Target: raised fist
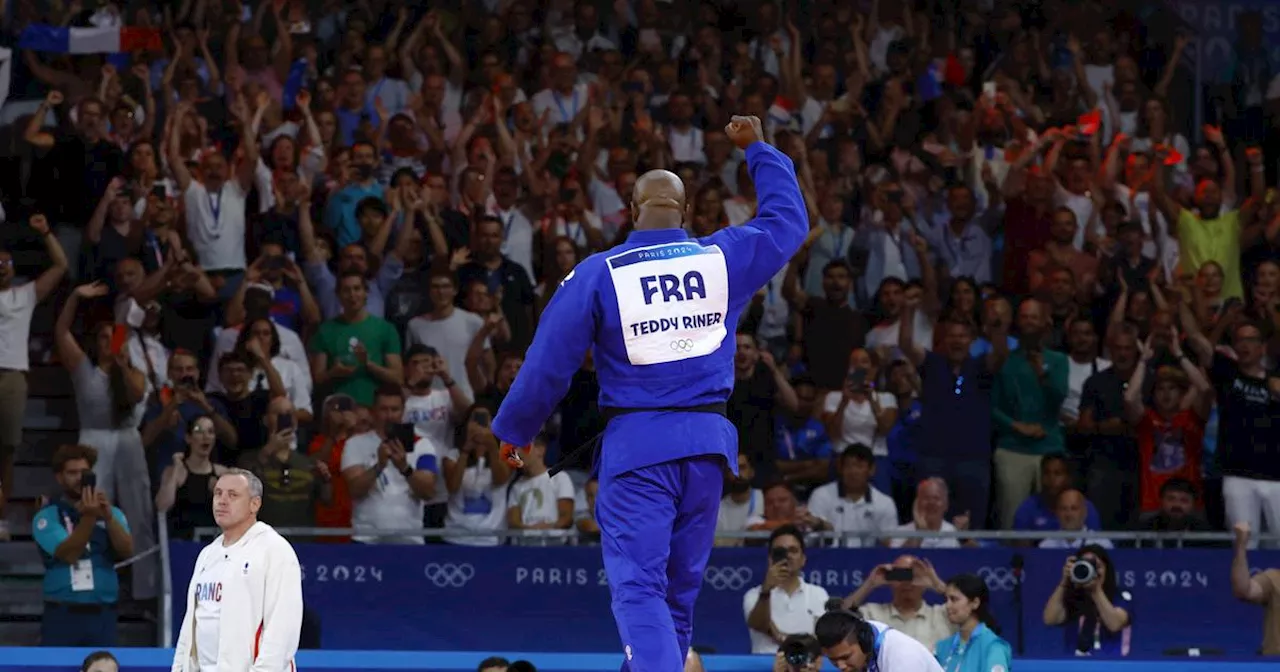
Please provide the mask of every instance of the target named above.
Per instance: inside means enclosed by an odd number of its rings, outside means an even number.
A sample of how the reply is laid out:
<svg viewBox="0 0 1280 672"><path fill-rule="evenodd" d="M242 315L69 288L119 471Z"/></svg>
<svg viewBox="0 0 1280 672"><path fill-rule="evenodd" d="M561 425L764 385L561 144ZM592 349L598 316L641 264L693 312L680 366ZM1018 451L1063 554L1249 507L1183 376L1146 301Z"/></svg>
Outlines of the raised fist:
<svg viewBox="0 0 1280 672"><path fill-rule="evenodd" d="M755 142L761 142L765 139L760 119L754 116L733 116L730 122L725 129L725 133L736 146L744 150Z"/></svg>

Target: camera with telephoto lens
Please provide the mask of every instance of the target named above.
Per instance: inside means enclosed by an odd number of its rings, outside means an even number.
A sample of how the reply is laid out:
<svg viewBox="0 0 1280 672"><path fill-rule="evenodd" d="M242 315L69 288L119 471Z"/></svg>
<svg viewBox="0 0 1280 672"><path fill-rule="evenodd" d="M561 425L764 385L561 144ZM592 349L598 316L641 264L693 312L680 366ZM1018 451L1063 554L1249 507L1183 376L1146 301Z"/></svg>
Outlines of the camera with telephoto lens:
<svg viewBox="0 0 1280 672"><path fill-rule="evenodd" d="M1093 560L1086 558L1074 560L1069 569L1069 575L1071 582L1077 585L1084 585L1090 583L1098 577L1098 568L1096 564Z"/></svg>
<svg viewBox="0 0 1280 672"><path fill-rule="evenodd" d="M821 650L817 640L814 636L806 634L793 634L786 637L779 648L786 662L793 670L807 667L813 664L821 654Z"/></svg>

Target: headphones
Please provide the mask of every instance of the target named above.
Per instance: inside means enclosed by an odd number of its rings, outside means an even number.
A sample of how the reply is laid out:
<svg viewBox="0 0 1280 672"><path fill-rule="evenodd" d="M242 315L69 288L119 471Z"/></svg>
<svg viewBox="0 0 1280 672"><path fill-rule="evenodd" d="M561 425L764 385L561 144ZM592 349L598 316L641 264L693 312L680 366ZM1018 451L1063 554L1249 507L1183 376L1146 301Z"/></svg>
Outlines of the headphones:
<svg viewBox="0 0 1280 672"><path fill-rule="evenodd" d="M877 631L872 625L858 614L850 610L838 609L828 612L848 617L852 622L853 629L851 634L861 650L866 654L869 661L875 660L878 654L876 643L877 637Z"/></svg>

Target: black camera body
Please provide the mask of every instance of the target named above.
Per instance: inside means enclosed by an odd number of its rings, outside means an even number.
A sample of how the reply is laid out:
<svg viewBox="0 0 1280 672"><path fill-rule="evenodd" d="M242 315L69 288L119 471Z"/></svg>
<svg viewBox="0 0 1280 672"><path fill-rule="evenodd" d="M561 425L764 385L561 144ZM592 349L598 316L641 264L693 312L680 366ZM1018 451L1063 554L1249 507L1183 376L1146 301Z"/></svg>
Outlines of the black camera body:
<svg viewBox="0 0 1280 672"><path fill-rule="evenodd" d="M1098 568L1096 564L1093 560L1086 558L1074 560L1069 569L1069 576L1072 583L1078 585L1085 585L1095 580L1098 576Z"/></svg>
<svg viewBox="0 0 1280 672"><path fill-rule="evenodd" d="M812 635L802 634L793 634L786 637L779 648L787 664L793 668L802 668L813 664L821 654L821 649L816 638Z"/></svg>

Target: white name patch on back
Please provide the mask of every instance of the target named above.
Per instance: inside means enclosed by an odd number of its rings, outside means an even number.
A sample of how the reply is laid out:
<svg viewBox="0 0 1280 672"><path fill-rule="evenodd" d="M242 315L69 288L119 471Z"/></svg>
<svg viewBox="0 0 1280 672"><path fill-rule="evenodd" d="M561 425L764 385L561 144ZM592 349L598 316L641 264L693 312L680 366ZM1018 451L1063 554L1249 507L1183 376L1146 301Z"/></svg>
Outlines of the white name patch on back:
<svg viewBox="0 0 1280 672"><path fill-rule="evenodd" d="M660 364L703 356L717 351L727 335L725 322L729 293L726 262L719 246L705 246L689 241L633 249L608 258L607 262L617 298L622 330L629 360L632 365Z"/></svg>

